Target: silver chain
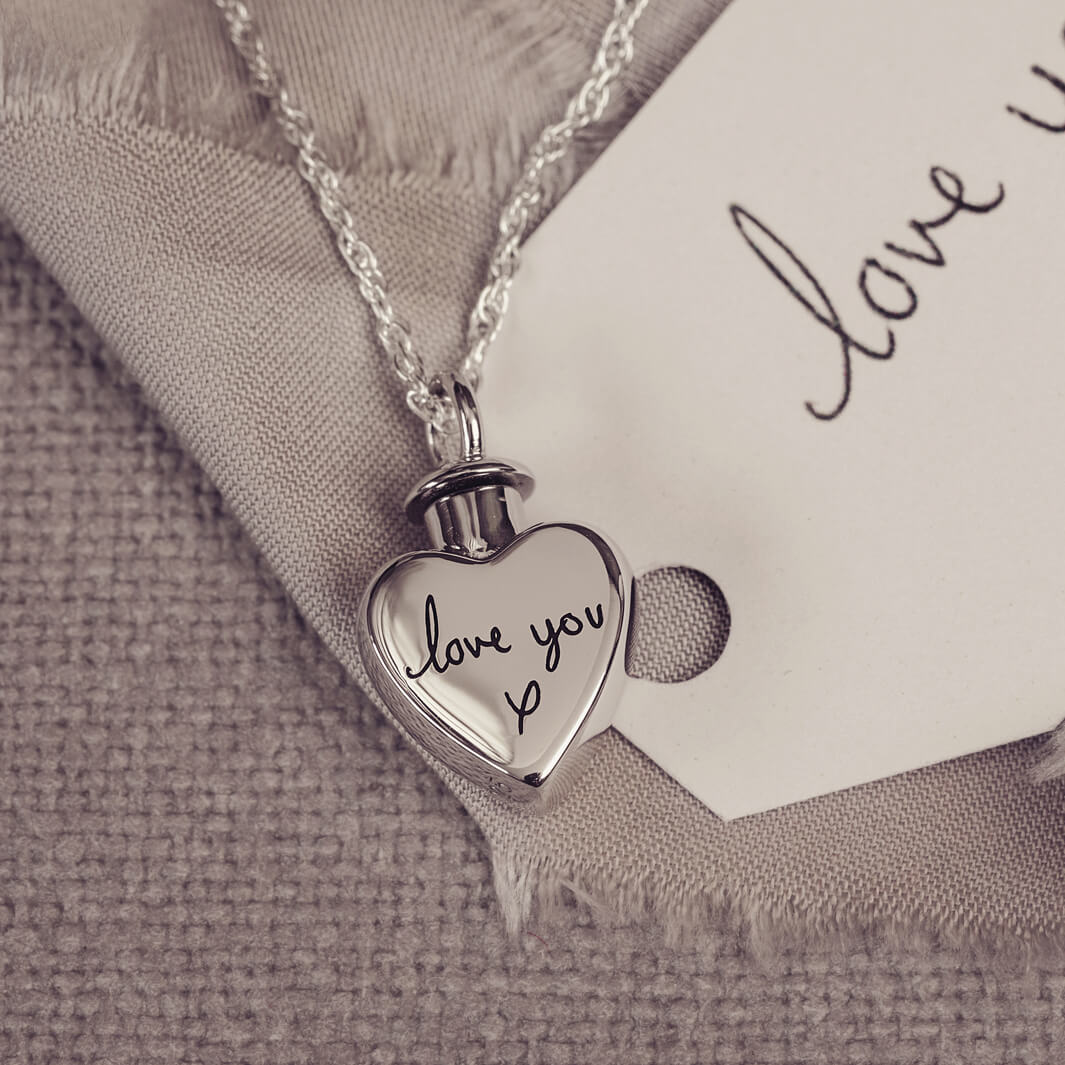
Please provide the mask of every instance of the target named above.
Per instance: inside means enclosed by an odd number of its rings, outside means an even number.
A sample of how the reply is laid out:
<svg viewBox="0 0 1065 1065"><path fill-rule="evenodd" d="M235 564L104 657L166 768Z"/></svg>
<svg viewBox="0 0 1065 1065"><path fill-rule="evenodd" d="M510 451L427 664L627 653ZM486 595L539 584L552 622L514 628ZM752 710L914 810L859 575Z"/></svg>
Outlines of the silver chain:
<svg viewBox="0 0 1065 1065"><path fill-rule="evenodd" d="M297 169L316 195L319 207L335 236L339 253L357 281L358 289L374 316L377 336L406 390L407 405L417 416L443 434L453 431L454 415L450 399L433 389L408 331L393 309L375 253L356 231L353 214L343 194L339 175L319 146L311 119L291 98L276 67L267 58L264 42L246 4L240 0L213 0L225 19L231 40L247 66L253 90L266 99L285 139L298 150ZM520 261L520 248L535 209L544 198L544 175L567 154L577 133L601 119L610 98L612 87L634 57L633 31L649 0L615 0L614 14L603 35L588 78L569 101L562 119L545 127L530 150L499 218L499 234L488 265L488 277L470 315L467 338L468 350L460 369L475 389L480 382L486 350L498 334L509 303L509 292Z"/></svg>

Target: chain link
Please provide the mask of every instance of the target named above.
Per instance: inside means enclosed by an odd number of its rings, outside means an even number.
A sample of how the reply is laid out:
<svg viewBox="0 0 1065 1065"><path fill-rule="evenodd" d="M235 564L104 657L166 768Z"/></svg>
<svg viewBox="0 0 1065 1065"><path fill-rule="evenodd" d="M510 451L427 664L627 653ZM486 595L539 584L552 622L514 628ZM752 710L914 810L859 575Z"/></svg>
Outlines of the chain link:
<svg viewBox="0 0 1065 1065"><path fill-rule="evenodd" d="M246 65L253 90L267 100L283 136L297 151L297 170L316 195L319 209L333 232L340 255L355 278L360 293L374 317L376 335L406 391L407 404L417 416L443 434L454 432L455 416L451 400L430 387L422 359L413 346L409 330L396 314L386 291L384 278L372 248L358 235L351 209L341 190L340 177L319 146L311 119L291 98L276 67L268 60L263 39L244 0L214 0L227 25L229 36ZM508 307L511 286L520 262L520 248L535 210L543 201L545 173L564 159L579 132L602 118L614 85L634 56L633 31L649 0L615 0L614 15L604 32L588 78L569 101L562 119L545 127L530 151L500 215L497 240L490 258L487 280L470 314L467 338L468 350L460 369L475 389L480 383L485 353L498 334Z"/></svg>

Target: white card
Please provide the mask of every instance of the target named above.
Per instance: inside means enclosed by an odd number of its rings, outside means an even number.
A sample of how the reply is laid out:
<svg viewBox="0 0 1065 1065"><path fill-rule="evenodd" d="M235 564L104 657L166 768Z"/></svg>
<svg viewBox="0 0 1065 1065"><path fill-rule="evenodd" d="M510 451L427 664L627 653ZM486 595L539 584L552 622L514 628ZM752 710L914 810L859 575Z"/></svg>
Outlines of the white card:
<svg viewBox="0 0 1065 1065"><path fill-rule="evenodd" d="M1049 730L1065 716L1065 137L1007 110L1008 104L1049 125L1065 125L1065 16L1051 0L855 3L844 0L738 0L532 238L483 390L491 450L528 464L539 478L530 517L585 520L610 534L638 572L673 563L698 568L718 582L730 605L733 626L725 653L709 671L681 685L630 684L616 724L625 735L720 816L732 819ZM909 221L932 221L954 215L922 235Z"/></svg>

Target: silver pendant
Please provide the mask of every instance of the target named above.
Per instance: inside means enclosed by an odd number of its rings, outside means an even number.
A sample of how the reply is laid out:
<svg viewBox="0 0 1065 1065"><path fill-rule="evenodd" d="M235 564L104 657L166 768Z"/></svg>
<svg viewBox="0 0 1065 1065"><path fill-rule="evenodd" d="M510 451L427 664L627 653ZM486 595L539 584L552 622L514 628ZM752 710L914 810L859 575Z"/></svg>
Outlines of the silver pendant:
<svg viewBox="0 0 1065 1065"><path fill-rule="evenodd" d="M405 555L386 566L371 583L360 606L359 647L372 681L386 705L420 746L455 772L507 799L545 806L554 804L578 777L581 745L609 724L623 681L633 578L623 558L601 534L577 524L555 523L523 527L522 504L534 488L531 475L513 463L483 458L480 425L472 392L462 379L448 375L439 385L452 395L462 434L462 457L421 481L407 497L406 512L412 522L424 522L434 549ZM439 459L439 451L431 431L430 446Z"/></svg>

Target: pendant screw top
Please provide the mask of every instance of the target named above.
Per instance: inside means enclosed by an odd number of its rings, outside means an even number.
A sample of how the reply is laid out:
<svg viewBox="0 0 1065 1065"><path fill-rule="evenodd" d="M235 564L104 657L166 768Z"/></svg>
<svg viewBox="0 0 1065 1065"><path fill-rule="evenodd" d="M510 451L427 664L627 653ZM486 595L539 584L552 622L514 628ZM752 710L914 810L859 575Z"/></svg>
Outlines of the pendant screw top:
<svg viewBox="0 0 1065 1065"><path fill-rule="evenodd" d="M438 468L415 486L406 500L405 509L408 520L416 524L423 521L435 548L481 560L504 548L524 527L523 502L533 491L534 479L527 470L513 463L484 457L482 427L473 390L462 376L449 373L435 378L430 387L453 412L460 445L460 457L448 465L446 446L448 437L432 423L427 424L427 439L430 452Z"/></svg>

